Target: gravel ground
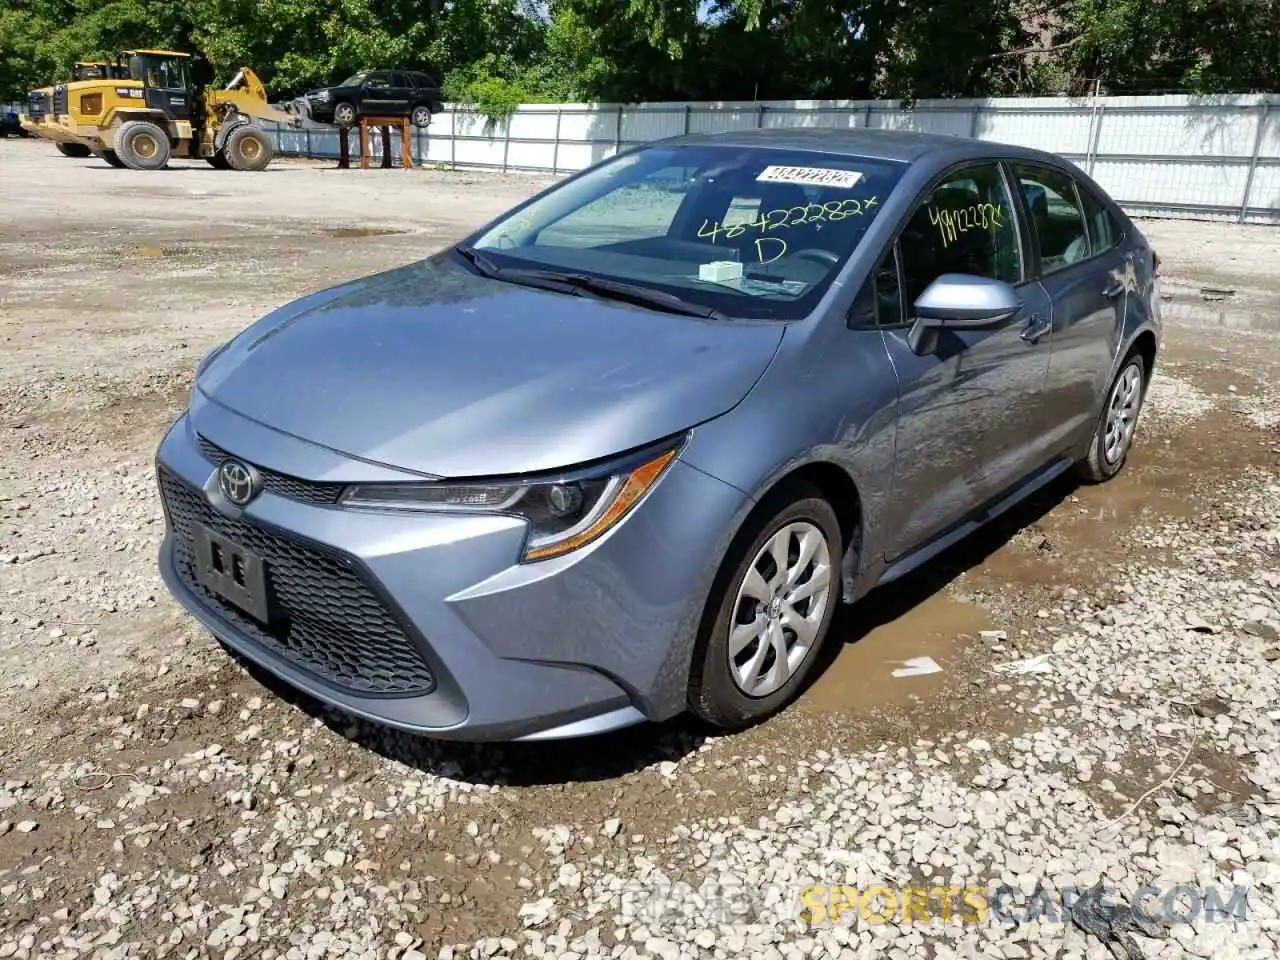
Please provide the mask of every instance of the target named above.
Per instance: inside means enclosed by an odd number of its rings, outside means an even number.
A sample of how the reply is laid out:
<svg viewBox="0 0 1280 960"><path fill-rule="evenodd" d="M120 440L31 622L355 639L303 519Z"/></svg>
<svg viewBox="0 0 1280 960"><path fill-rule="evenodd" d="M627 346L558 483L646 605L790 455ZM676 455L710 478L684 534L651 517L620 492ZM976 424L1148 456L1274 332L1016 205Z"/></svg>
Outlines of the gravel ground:
<svg viewBox="0 0 1280 960"><path fill-rule="evenodd" d="M191 165L146 175L58 157L46 143L0 142L0 339L0 958L63 957L736 957L1274 957L1280 949L1280 296L1280 230L1182 222L1143 223L1166 262L1168 343L1129 466L1104 487L1057 486L914 576L841 613L826 668L795 708L744 735L718 738L683 720L579 743L480 747L419 741L332 714L235 663L167 599L154 568L162 526L150 458L165 425L181 411L193 364L205 350L274 306L319 287L418 258L516 201L545 180L425 171L339 171L293 161L247 177ZM1145 887L1152 916L1063 908L1098 883L1116 904ZM899 679L891 671L913 656L932 656L942 672ZM1164 923L1166 903L1192 923Z"/></svg>

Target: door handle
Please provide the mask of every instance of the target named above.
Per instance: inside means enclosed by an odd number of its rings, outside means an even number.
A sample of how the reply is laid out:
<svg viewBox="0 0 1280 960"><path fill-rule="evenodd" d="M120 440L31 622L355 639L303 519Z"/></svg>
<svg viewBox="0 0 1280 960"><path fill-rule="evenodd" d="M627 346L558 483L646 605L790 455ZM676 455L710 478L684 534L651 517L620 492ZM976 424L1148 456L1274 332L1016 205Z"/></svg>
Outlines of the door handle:
<svg viewBox="0 0 1280 960"><path fill-rule="evenodd" d="M1051 323L1040 315L1033 315L1020 333L1021 339L1030 344L1035 344L1051 330Z"/></svg>

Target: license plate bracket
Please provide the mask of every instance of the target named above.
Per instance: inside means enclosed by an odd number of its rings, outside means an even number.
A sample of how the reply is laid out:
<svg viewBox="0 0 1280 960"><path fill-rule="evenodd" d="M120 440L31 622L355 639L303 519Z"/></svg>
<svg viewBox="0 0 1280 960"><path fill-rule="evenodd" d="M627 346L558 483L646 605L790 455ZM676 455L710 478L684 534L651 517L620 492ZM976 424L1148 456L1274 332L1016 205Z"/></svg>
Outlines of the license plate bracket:
<svg viewBox="0 0 1280 960"><path fill-rule="evenodd" d="M202 585L241 610L263 625L271 623L271 608L264 560L254 552L204 526L196 526L193 537L197 578Z"/></svg>

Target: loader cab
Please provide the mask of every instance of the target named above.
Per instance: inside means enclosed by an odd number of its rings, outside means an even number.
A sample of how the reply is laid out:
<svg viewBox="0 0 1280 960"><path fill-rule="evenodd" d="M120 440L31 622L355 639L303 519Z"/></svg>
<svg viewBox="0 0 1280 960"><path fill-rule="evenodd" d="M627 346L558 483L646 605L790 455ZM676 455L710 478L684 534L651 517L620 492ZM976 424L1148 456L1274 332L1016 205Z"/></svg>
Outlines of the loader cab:
<svg viewBox="0 0 1280 960"><path fill-rule="evenodd" d="M192 85L190 75L190 55L169 51L132 51L129 58L129 72L130 78L143 84L144 101L147 107L162 112L169 121L191 120L193 111Z"/></svg>

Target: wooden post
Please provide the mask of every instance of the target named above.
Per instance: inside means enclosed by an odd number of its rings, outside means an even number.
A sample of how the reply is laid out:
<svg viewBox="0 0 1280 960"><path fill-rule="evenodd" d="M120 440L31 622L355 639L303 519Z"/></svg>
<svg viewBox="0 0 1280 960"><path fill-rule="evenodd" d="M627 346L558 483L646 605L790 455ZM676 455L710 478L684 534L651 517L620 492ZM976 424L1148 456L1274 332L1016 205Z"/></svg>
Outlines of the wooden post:
<svg viewBox="0 0 1280 960"><path fill-rule="evenodd" d="M359 131L361 154L360 165L361 169L367 169L369 165L368 117L361 117L359 121Z"/></svg>
<svg viewBox="0 0 1280 960"><path fill-rule="evenodd" d="M339 127L337 131L338 135L339 149L339 156L338 169L349 169L350 165L350 149L349 138L350 128L345 128Z"/></svg>
<svg viewBox="0 0 1280 960"><path fill-rule="evenodd" d="M384 125L380 127L382 143L382 159L381 168L388 169L392 167L392 160L390 148L390 129L389 125Z"/></svg>
<svg viewBox="0 0 1280 960"><path fill-rule="evenodd" d="M401 154L402 167L407 170L413 168L414 165L412 153L410 130L411 121L407 120L401 126Z"/></svg>

